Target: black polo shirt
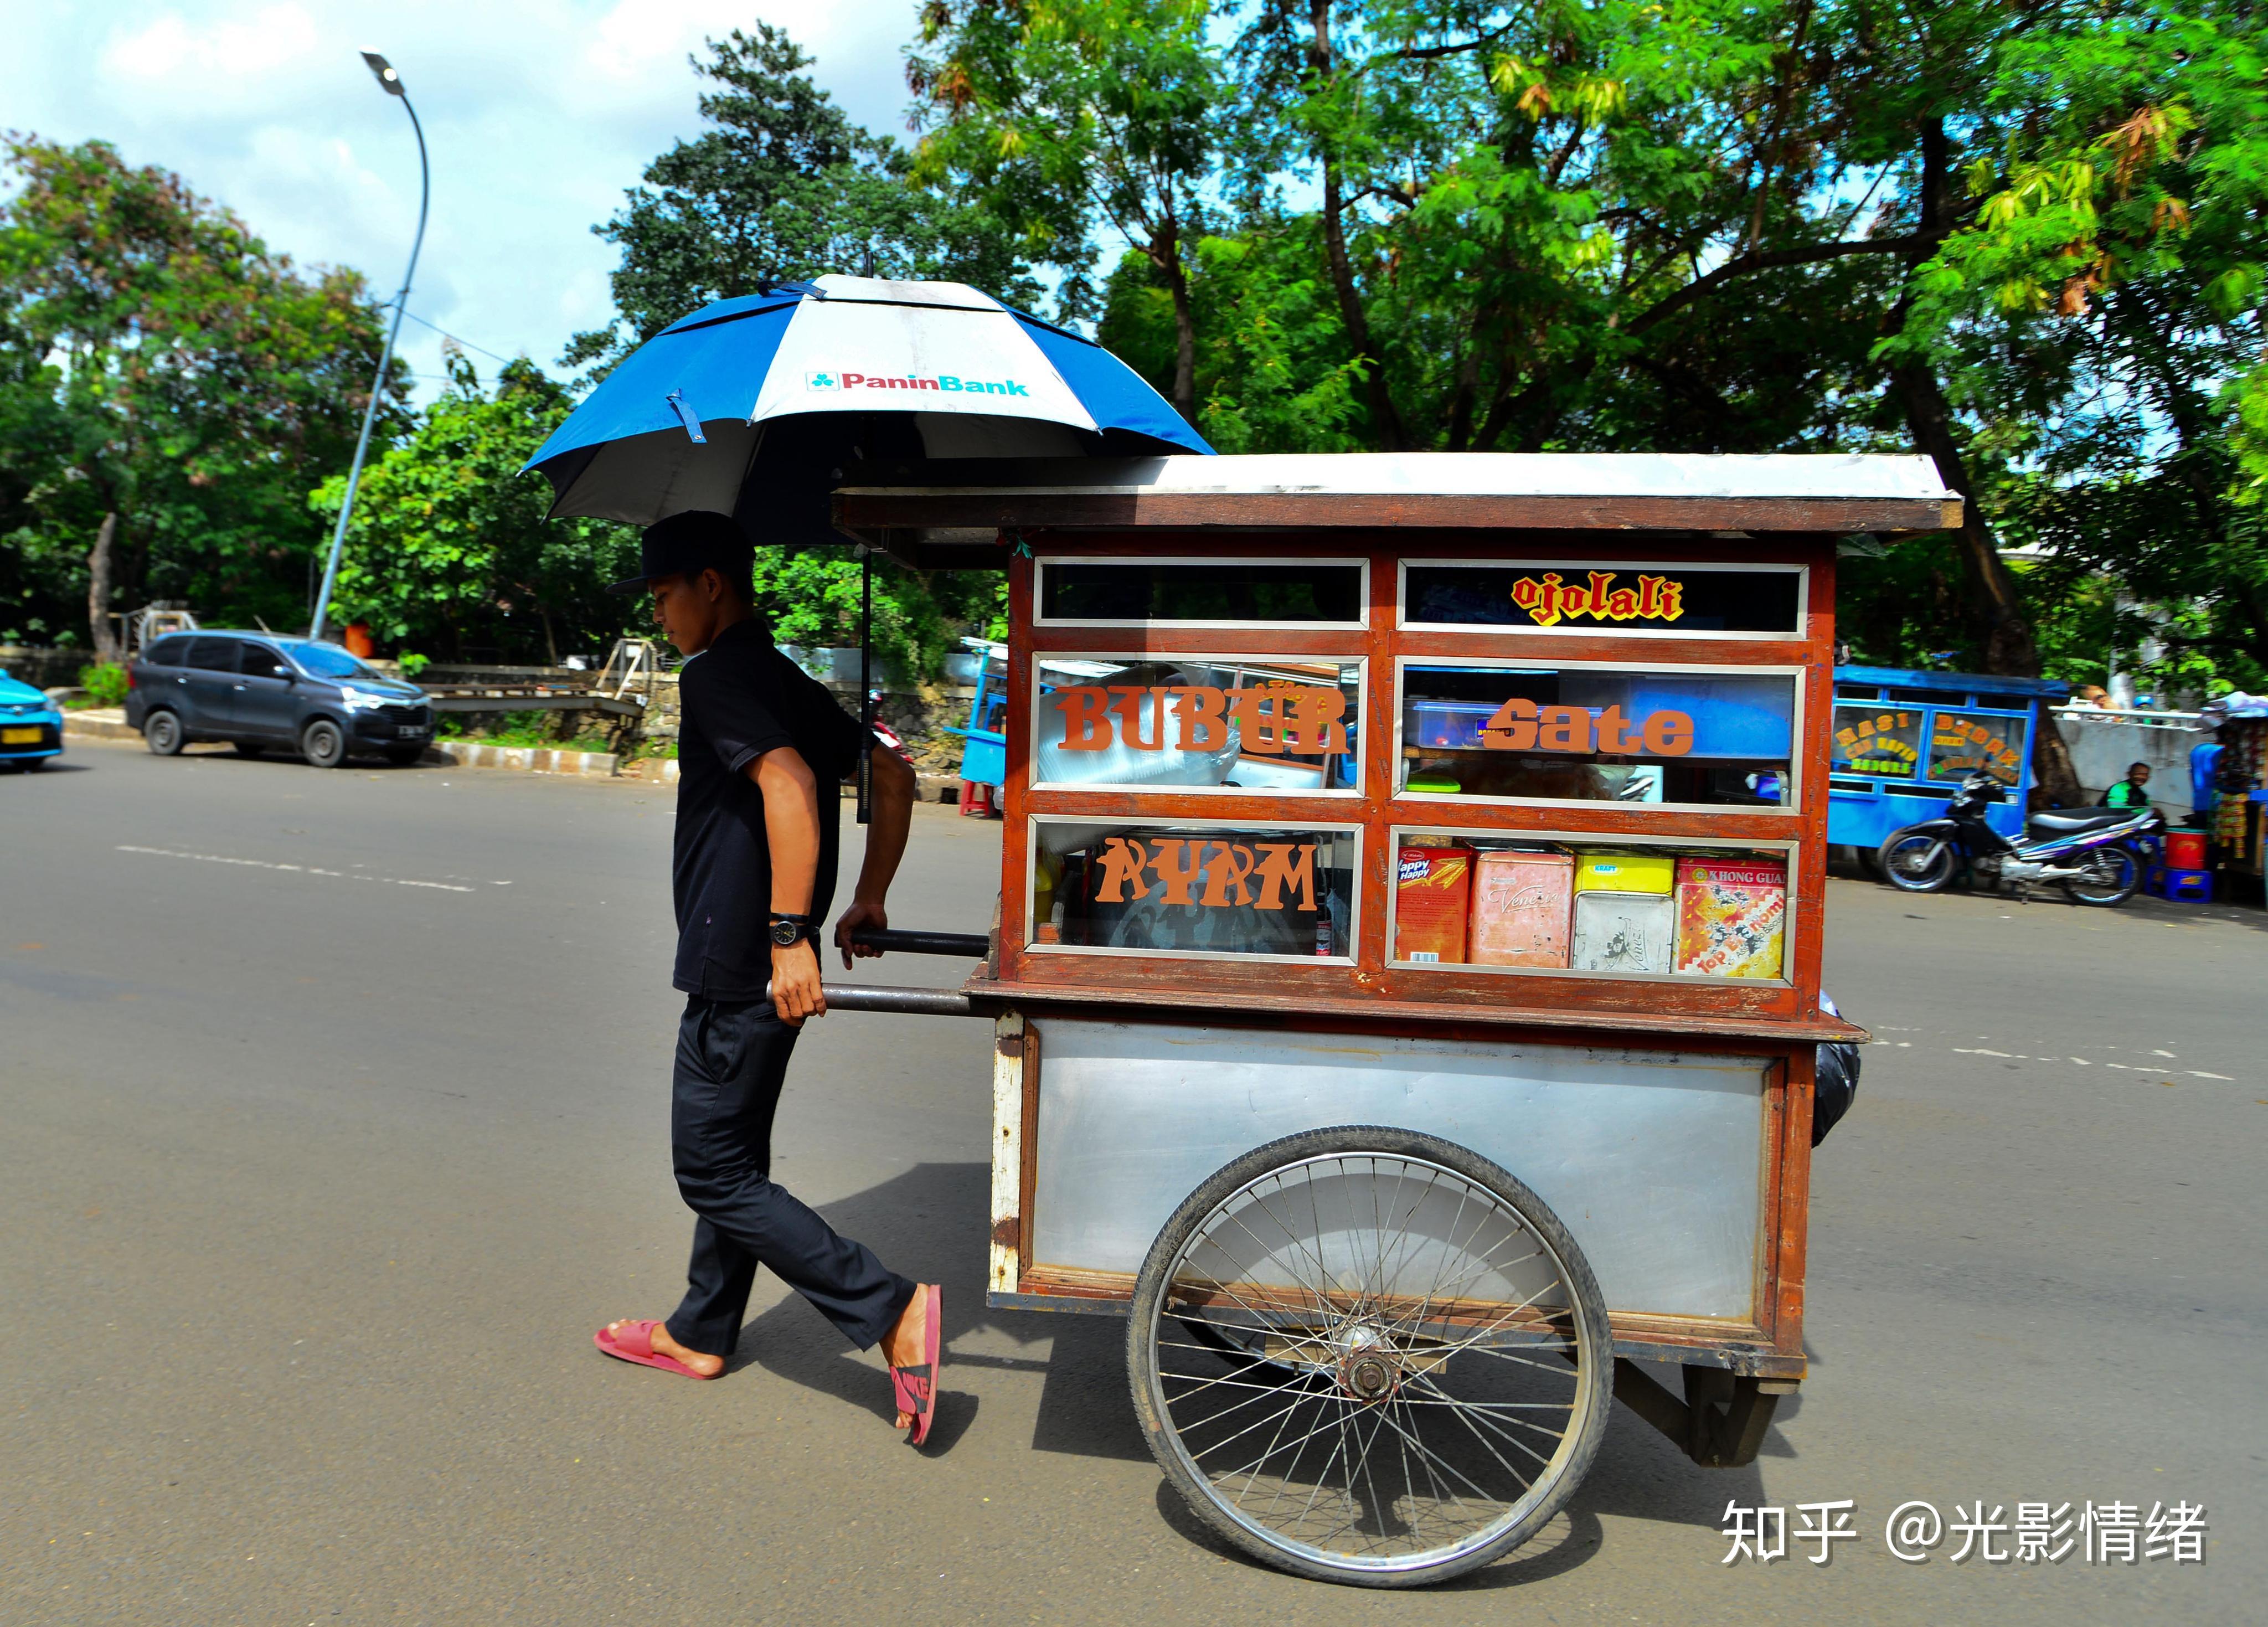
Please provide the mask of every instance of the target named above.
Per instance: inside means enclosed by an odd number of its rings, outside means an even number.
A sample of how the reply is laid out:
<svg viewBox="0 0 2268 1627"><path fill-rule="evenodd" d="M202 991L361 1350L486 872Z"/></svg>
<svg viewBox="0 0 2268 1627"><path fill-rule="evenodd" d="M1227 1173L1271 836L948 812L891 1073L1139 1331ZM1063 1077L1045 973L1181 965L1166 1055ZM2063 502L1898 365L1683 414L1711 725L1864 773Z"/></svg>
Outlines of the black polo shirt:
<svg viewBox="0 0 2268 1627"><path fill-rule="evenodd" d="M746 769L759 755L786 746L797 749L818 781L820 849L810 914L823 922L830 907L839 855L839 784L856 767L862 732L828 690L775 649L755 620L735 623L681 669L679 785L672 880L680 937L673 982L681 990L723 1001L761 1000L770 976L770 868L762 796Z"/></svg>

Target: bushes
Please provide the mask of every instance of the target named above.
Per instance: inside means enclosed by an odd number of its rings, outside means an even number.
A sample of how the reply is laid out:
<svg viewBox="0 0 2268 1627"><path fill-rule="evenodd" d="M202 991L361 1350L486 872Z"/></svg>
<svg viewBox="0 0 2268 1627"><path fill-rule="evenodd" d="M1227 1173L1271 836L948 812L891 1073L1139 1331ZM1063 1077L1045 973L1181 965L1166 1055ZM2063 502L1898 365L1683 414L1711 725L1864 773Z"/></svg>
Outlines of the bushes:
<svg viewBox="0 0 2268 1627"><path fill-rule="evenodd" d="M114 663L99 663L81 667L77 681L97 705L107 708L122 707L129 690L127 674L123 666Z"/></svg>

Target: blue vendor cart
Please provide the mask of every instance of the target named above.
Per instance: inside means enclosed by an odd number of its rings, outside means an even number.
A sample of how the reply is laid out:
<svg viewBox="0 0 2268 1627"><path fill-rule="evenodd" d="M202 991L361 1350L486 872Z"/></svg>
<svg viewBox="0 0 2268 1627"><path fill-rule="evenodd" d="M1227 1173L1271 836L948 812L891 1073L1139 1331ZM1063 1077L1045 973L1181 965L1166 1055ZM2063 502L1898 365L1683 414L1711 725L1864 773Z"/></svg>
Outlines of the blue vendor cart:
<svg viewBox="0 0 2268 1627"><path fill-rule="evenodd" d="M2007 800L1986 807L1992 828L2012 840L2021 838L2031 786L2033 732L2053 722L2042 717L2042 705L2068 697L2069 685L2054 681L1853 666L1837 666L1832 714L1828 841L1871 855L1893 831L1943 814L1948 802L1965 777L1981 770L2009 788Z"/></svg>

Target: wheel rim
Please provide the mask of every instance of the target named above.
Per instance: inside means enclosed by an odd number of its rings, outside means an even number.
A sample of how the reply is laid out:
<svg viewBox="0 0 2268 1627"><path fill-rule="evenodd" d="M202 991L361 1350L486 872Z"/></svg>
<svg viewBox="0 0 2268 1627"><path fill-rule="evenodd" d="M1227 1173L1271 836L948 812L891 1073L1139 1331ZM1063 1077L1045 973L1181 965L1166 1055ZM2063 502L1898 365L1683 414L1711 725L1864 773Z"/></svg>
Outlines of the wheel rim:
<svg viewBox="0 0 2268 1627"><path fill-rule="evenodd" d="M1926 884L1933 879L1949 853L1943 843L1928 836L1911 836L1896 845L1883 858L1883 869L1895 880L1908 886Z"/></svg>
<svg viewBox="0 0 2268 1627"><path fill-rule="evenodd" d="M339 756L342 738L333 726L319 724L309 728L306 742L306 755L312 760L320 763L328 763Z"/></svg>
<svg viewBox="0 0 2268 1627"><path fill-rule="evenodd" d="M2084 897L2114 897L2132 889L2135 860L2132 855L2117 850L2099 850L2088 858L2085 880L2073 883L2073 890Z"/></svg>
<svg viewBox="0 0 2268 1627"><path fill-rule="evenodd" d="M148 732L152 744L161 751L170 747L176 735L177 725L169 713L160 713L153 721Z"/></svg>
<svg viewBox="0 0 2268 1627"><path fill-rule="evenodd" d="M1435 1162L1398 1154L1364 1152L1320 1156L1268 1172L1230 1194L1196 1227L1174 1259L1152 1328L1152 1397L1172 1451L1222 1513L1270 1548L1339 1569L1393 1572L1440 1566L1489 1544L1550 1497L1577 1451L1597 1371L1576 1355L1595 1340L1559 1255L1497 1193ZM1191 1321L1211 1323L1211 1336L1189 1338Z"/></svg>

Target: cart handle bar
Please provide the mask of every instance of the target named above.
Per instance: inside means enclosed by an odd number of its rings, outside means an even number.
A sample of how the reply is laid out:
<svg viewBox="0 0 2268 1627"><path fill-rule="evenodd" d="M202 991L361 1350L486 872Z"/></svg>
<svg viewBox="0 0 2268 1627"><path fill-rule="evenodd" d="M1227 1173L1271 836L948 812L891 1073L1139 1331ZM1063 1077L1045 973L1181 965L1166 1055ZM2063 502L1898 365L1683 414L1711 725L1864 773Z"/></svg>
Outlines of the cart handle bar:
<svg viewBox="0 0 2268 1627"><path fill-rule="evenodd" d="M822 991L828 1010L878 1012L922 1015L977 1016L968 996L957 990L900 986L823 983ZM772 999L772 985L768 981L763 996L766 1001Z"/></svg>
<svg viewBox="0 0 2268 1627"><path fill-rule="evenodd" d="M990 947L986 935L912 930L864 929L852 933L853 943L887 952L946 955L974 959L985 958Z"/></svg>

